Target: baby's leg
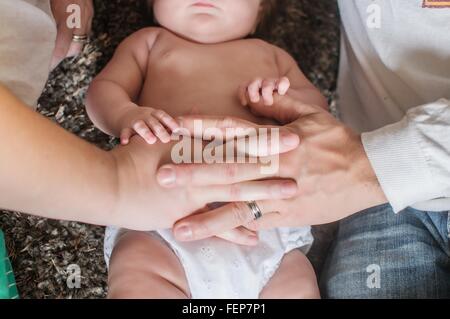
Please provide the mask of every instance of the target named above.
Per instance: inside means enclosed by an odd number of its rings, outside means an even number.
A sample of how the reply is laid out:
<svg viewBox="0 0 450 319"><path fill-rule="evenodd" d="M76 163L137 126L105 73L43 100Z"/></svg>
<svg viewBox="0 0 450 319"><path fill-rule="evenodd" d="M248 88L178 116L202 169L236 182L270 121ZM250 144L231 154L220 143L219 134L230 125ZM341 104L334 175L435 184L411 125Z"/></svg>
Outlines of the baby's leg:
<svg viewBox="0 0 450 319"><path fill-rule="evenodd" d="M188 285L183 268L176 255L164 243L148 234L140 232L132 232L130 231L122 236L115 247L112 254L110 262L108 283L109 287L108 298L120 299L137 298L159 299L172 298L189 298L189 292Z"/></svg>
<svg viewBox="0 0 450 319"><path fill-rule="evenodd" d="M277 271L260 294L260 299L320 299L320 294L315 273L311 264L305 255L297 249L285 255Z"/></svg>

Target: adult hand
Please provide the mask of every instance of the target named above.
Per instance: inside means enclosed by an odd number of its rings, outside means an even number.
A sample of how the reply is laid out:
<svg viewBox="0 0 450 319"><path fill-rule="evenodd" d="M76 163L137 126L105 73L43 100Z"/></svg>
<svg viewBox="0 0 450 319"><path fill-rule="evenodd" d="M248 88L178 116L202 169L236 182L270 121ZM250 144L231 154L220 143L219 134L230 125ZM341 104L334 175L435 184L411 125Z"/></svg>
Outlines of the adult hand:
<svg viewBox="0 0 450 319"><path fill-rule="evenodd" d="M375 174L366 155L359 135L338 121L329 113L317 106L303 104L287 96L283 97L277 96L273 107L256 110L260 114L277 119L281 122L293 122L285 127L300 137L300 146L290 152L280 155L280 170L272 177L296 180L300 190L294 197L284 200L273 200L265 201L254 198L264 214L262 218L256 222L252 221L253 215L245 203L240 201L231 203L220 208L201 214L195 215L179 221L174 228L174 233L179 240L196 240L206 238L242 225L254 230L278 227L291 227L322 224L339 220L364 209L388 202L378 182ZM194 185L201 187L234 183L237 190L241 183L268 177L261 174L261 164L216 164L212 165L171 165L163 168L173 170L175 176L183 176L178 180L168 185L161 183L165 187L176 187L180 189ZM182 127L192 127L192 122L200 119L193 117L183 118ZM215 126L221 119L203 121L203 129ZM251 187L258 187L260 182L253 182ZM240 120L236 119L234 125L239 126Z"/></svg>
<svg viewBox="0 0 450 319"><path fill-rule="evenodd" d="M193 213L198 213L208 203L247 200L254 198L262 200L288 198L297 192L297 184L293 181L269 181L255 186L252 182L242 185L242 193L237 193L232 185L220 185L212 187L190 186L180 190L176 189L167 190L158 185L156 174L157 168L163 163L170 162L170 155L161 159L160 154L169 154L172 145L167 144L149 145L140 137L133 137L128 145L119 147L109 152L104 151L71 134L26 106L8 90L0 85L0 134L4 136L9 132L15 132L13 139L5 140L0 150L0 209L23 212L52 219L69 220L99 225L108 225L146 231L172 227L175 222ZM255 244L258 238L251 232L243 229L234 229L220 237L242 244ZM298 145L298 136L290 134L296 143L280 151L288 151ZM166 181L169 176L162 171L157 177Z"/></svg>
<svg viewBox="0 0 450 319"><path fill-rule="evenodd" d="M51 65L52 69L56 67L64 58L76 56L82 52L84 45L82 42L73 42L73 36L76 35L80 36L89 35L91 31L92 21L94 14L94 8L92 0L51 0L51 6L57 27L57 37ZM74 12L68 10L70 5L78 6L80 15L80 28L71 28L68 24L68 19Z"/></svg>
<svg viewBox="0 0 450 319"><path fill-rule="evenodd" d="M148 145L142 138L134 136L128 145L119 147L110 153L116 158L117 176L117 183L114 207L110 224L137 230L150 230L168 228L172 228L175 222L192 214L198 214L206 210L206 205L211 203L254 200L282 199L289 198L298 192L296 181L275 179L256 183L252 181L242 183L238 186L225 182L220 185L201 185L204 176L198 176L198 183L194 182L181 188L173 188L167 189L160 186L155 177L155 173L159 165L154 159L153 147L167 147L170 151L171 145L163 144L156 146ZM239 244L250 245L256 244L258 240L257 236L251 231L242 227L233 227L222 232L218 232L214 235ZM290 141L289 145L280 148L280 152L290 151L298 145L298 137L288 132L288 136L280 135ZM170 173L161 168L156 178L160 181L171 181Z"/></svg>

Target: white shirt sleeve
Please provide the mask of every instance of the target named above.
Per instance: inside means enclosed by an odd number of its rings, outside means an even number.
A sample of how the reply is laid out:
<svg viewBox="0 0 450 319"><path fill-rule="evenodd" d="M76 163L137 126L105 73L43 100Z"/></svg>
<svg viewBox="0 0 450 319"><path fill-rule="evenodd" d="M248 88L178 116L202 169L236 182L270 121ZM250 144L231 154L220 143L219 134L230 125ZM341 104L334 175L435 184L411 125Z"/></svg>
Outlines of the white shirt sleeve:
<svg viewBox="0 0 450 319"><path fill-rule="evenodd" d="M51 13L50 5L48 0L0 0L0 83L8 88L19 98L24 102L31 107L36 107L37 101L45 85L48 76L52 54L55 45L56 33L56 26Z"/></svg>
<svg viewBox="0 0 450 319"><path fill-rule="evenodd" d="M403 120L375 131L361 134L364 147L384 192L396 214L409 206L431 211L443 211L450 210L450 100L442 99L436 102L417 107L409 110Z"/></svg>

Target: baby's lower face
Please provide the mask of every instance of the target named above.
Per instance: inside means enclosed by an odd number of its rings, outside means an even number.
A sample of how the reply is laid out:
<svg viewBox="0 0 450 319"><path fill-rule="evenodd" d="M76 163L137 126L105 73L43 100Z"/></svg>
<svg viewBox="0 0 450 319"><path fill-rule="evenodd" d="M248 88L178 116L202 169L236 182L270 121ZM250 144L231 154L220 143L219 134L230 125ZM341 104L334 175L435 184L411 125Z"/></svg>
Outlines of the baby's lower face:
<svg viewBox="0 0 450 319"><path fill-rule="evenodd" d="M205 44L213 44L222 43L244 38L254 31L258 22L270 7L266 4L271 4L273 0L255 0L199 1L191 4L181 5L179 0L152 0L151 3L155 19L162 25L170 31L194 42Z"/></svg>

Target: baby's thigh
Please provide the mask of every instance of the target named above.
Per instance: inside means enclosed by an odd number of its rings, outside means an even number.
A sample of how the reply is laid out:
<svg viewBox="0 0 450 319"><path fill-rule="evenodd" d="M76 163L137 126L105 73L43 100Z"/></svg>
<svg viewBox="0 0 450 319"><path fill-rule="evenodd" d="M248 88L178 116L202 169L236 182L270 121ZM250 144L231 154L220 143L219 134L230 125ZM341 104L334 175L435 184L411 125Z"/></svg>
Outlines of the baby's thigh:
<svg viewBox="0 0 450 319"><path fill-rule="evenodd" d="M183 268L177 257L165 243L149 234L141 232L132 232L130 231L122 236L114 248L111 258L109 267L108 286L108 298L147 298L151 299L174 298L189 298L189 291Z"/></svg>
<svg viewBox="0 0 450 319"><path fill-rule="evenodd" d="M260 294L260 299L316 299L320 298L320 294L316 276L313 268L310 262L302 252L298 250L294 250L284 256L279 268Z"/></svg>

